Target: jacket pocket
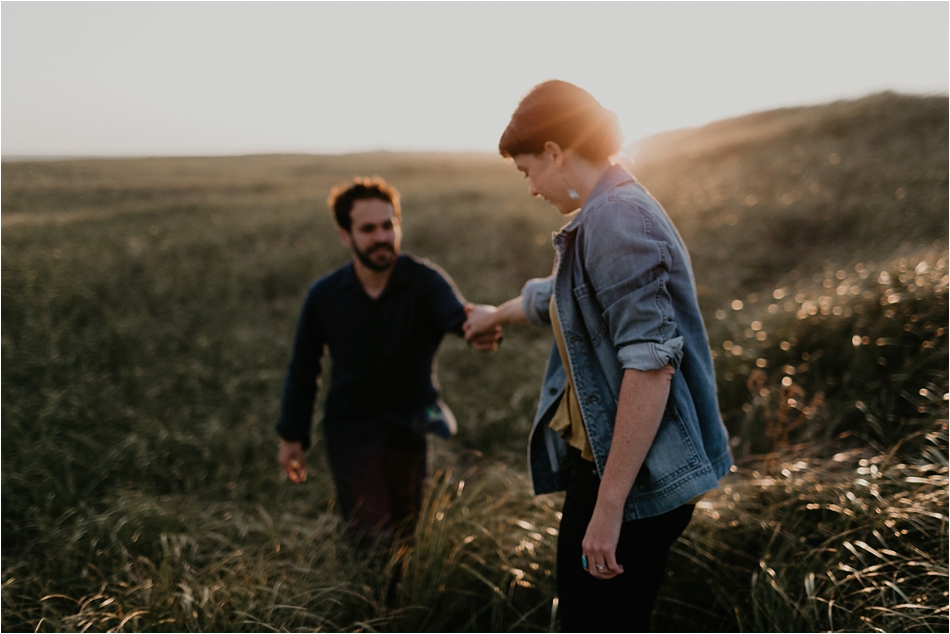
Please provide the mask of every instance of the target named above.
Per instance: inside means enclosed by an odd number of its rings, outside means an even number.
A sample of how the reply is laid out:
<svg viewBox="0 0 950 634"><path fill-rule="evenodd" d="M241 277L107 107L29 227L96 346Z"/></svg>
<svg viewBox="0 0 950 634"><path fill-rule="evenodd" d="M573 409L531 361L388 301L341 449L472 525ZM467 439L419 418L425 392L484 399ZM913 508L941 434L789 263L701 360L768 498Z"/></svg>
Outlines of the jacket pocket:
<svg viewBox="0 0 950 634"><path fill-rule="evenodd" d="M639 493L654 492L673 482L684 474L701 466L701 461L694 443L678 410L674 407L665 412L656 436L648 452L634 485L635 490Z"/></svg>
<svg viewBox="0 0 950 634"><path fill-rule="evenodd" d="M603 318L602 311L595 297L591 295L587 284L582 284L575 287L573 292L585 327L590 337L592 347L596 347L606 334L607 330L606 323Z"/></svg>

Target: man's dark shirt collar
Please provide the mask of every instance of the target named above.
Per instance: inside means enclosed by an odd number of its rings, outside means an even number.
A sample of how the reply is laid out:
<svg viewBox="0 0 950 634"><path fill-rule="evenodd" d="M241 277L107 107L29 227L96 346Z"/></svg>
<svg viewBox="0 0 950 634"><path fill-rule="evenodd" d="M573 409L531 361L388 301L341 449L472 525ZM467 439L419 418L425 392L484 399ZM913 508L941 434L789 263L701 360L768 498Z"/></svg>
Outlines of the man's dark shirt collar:
<svg viewBox="0 0 950 634"><path fill-rule="evenodd" d="M410 282L410 264L406 255L398 254L390 279L388 280L386 288L394 285L399 286L407 286ZM351 260L343 269L341 273L340 286L343 288L351 288L365 292L355 272L355 263Z"/></svg>

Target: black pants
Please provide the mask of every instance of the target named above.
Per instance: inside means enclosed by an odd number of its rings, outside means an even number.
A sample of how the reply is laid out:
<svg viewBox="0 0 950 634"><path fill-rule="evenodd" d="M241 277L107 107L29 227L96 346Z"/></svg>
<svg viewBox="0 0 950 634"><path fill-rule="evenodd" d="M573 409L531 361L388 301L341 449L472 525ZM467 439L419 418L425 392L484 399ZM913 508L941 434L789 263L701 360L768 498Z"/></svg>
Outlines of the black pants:
<svg viewBox="0 0 950 634"><path fill-rule="evenodd" d="M616 553L617 562L625 568L623 573L609 580L595 579L581 566L582 542L594 509L600 482L593 463L582 459L579 451L572 449L569 454L569 472L567 490L560 527L557 552L557 584L562 632L649 632L653 609L664 574L668 553L672 545L685 529L691 518L694 505L685 505L662 515L623 523Z"/></svg>
<svg viewBox="0 0 950 634"><path fill-rule="evenodd" d="M427 443L425 435L406 426L383 418L373 419L325 427L326 448L337 491L338 504L354 535L390 539L397 530L410 534L420 511L427 472Z"/></svg>

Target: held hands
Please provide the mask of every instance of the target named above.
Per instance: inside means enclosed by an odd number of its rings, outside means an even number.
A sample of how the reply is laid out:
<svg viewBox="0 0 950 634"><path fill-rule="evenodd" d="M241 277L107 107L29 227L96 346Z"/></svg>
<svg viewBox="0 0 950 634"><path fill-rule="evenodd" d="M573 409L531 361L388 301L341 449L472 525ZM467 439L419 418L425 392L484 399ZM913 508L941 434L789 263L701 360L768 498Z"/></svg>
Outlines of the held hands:
<svg viewBox="0 0 950 634"><path fill-rule="evenodd" d="M294 483L299 483L303 482L307 479L306 458L300 442L289 442L281 439L278 454L278 460L289 480Z"/></svg>
<svg viewBox="0 0 950 634"><path fill-rule="evenodd" d="M465 340L476 350L487 352L497 350L502 340L502 328L494 322L493 318L496 308L491 306L467 304L465 308L467 319L463 326Z"/></svg>

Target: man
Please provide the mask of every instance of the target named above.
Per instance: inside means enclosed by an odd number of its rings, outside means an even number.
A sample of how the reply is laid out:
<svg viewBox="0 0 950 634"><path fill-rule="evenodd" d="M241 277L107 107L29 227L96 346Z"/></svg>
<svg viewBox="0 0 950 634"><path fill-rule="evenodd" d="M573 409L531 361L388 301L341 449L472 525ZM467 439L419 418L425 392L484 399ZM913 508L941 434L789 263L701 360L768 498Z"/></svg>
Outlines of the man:
<svg viewBox="0 0 950 634"><path fill-rule="evenodd" d="M454 416L438 398L433 377L433 359L445 332L462 336L467 309L445 273L429 263L399 253L401 234L399 194L379 177L355 179L334 188L328 200L342 243L353 252L351 262L316 281L309 290L300 316L285 384L280 421L276 428L281 439L278 460L291 482L306 480L305 452L310 444L309 431L324 347L328 349L333 362L330 387L325 407L324 439L341 509L356 534L389 537L400 527L410 531L420 509L427 464L426 431L448 436L455 432ZM500 329L472 342L473 349L495 350L500 339Z"/></svg>

